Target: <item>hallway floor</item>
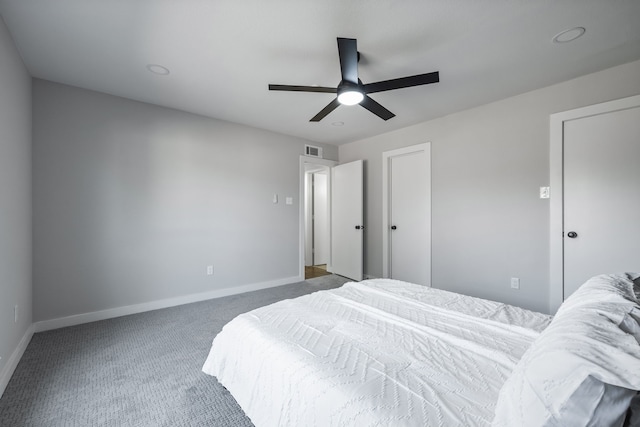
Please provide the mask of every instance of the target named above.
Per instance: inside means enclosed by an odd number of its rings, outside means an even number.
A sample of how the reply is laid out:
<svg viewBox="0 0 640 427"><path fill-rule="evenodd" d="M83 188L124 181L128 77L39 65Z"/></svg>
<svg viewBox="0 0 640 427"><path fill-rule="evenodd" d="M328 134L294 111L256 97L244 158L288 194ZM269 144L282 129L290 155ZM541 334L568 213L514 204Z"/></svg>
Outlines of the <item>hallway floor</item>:
<svg viewBox="0 0 640 427"><path fill-rule="evenodd" d="M309 266L305 266L305 279L309 279L323 276L331 274L332 273L327 272L325 263L324 265Z"/></svg>

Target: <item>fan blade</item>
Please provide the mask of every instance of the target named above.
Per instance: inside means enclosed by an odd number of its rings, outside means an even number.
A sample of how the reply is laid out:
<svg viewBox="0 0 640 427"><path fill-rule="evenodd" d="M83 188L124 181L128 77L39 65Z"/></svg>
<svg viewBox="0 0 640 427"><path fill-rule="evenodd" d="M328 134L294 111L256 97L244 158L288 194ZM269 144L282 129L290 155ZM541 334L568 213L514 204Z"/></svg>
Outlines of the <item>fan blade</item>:
<svg viewBox="0 0 640 427"><path fill-rule="evenodd" d="M365 95L364 100L359 104L382 119L386 121L395 116L395 115L380 104L369 97L370 96Z"/></svg>
<svg viewBox="0 0 640 427"><path fill-rule="evenodd" d="M338 107L340 104L336 98L323 109L315 116L309 121L313 122L318 122Z"/></svg>
<svg viewBox="0 0 640 427"><path fill-rule="evenodd" d="M356 39L341 38L337 38L342 80L352 82L350 83L358 84L358 70L357 66L358 62L357 43Z"/></svg>
<svg viewBox="0 0 640 427"><path fill-rule="evenodd" d="M373 93L397 89L422 85L440 82L439 81L439 72L433 72L429 73L401 78L377 82L363 85L363 89L365 93Z"/></svg>
<svg viewBox="0 0 640 427"><path fill-rule="evenodd" d="M287 85L283 85L269 84L269 90L278 91L293 91L310 92L333 93L337 93L337 88L314 86L305 86Z"/></svg>

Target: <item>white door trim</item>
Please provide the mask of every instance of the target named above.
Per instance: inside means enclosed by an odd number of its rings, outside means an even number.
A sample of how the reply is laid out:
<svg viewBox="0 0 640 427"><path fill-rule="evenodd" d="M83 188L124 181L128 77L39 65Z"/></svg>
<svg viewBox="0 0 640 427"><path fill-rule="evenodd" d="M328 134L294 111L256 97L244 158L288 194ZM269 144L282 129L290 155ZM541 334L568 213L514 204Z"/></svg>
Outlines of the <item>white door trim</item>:
<svg viewBox="0 0 640 427"><path fill-rule="evenodd" d="M569 121L616 111L640 107L640 95L629 97L550 115L550 235L549 239L550 245L550 257L549 272L550 276L549 301L550 313L555 313L564 299L564 286L563 273L564 269L563 206L563 157L564 123Z"/></svg>
<svg viewBox="0 0 640 427"><path fill-rule="evenodd" d="M390 208L389 203L389 163L391 157L408 154L416 152L425 151L427 164L425 166L429 171L429 181L431 178L430 166L431 162L430 147L430 142L420 144L393 150L382 152L382 161L383 165L382 172L383 187L382 202L383 211L382 214L382 234L383 278L389 278L390 263L389 248L390 235L389 212ZM431 230L431 198L427 196L427 206L428 212L429 230ZM431 182L427 184L427 188L431 189ZM431 241L428 246L431 247Z"/></svg>
<svg viewBox="0 0 640 427"><path fill-rule="evenodd" d="M304 207L305 201L304 197L305 185L305 164L309 164L331 168L339 163L336 161L328 160L301 155L299 161L299 250L299 275L301 282L305 276L304 272L305 262L304 256L305 254L305 218ZM330 239L331 227L331 218L328 214L329 252L327 267L327 271L332 271L331 260L331 243ZM330 194L331 194L331 175L329 172L327 180L327 207L329 213L331 206Z"/></svg>

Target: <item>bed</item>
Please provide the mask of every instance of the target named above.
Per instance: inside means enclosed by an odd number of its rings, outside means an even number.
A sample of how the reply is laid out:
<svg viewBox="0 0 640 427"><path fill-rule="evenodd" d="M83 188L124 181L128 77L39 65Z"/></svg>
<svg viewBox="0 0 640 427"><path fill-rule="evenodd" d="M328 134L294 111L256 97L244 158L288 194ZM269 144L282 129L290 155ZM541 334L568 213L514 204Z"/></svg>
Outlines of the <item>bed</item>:
<svg viewBox="0 0 640 427"><path fill-rule="evenodd" d="M592 279L563 304L555 317L496 302L388 279L368 280L280 302L240 315L226 325L216 337L202 371L215 377L227 388L256 426L476 426L629 425L640 385L640 310L633 282L638 275L607 275ZM620 424L572 424L577 412L580 418ZM597 348L593 356L580 347L585 345ZM599 394L599 398L585 399L590 393ZM604 299L612 303L601 309ZM604 320L604 333L597 327ZM590 305L598 305L595 316ZM584 332L587 338L574 338ZM597 341L604 334L604 345Z"/></svg>

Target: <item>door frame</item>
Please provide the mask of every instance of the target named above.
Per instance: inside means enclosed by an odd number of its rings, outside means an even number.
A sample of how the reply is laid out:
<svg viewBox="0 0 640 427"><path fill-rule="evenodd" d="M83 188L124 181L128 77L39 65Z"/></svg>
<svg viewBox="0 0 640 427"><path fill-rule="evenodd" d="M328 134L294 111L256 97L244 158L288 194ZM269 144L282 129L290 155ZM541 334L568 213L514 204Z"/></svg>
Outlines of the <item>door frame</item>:
<svg viewBox="0 0 640 427"><path fill-rule="evenodd" d="M550 277L549 300L550 313L555 313L564 299L564 197L563 193L564 185L563 179L564 175L564 123L570 121L632 108L640 107L640 94L629 97L575 109L550 115L550 225L549 230L550 256L549 271Z"/></svg>
<svg viewBox="0 0 640 427"><path fill-rule="evenodd" d="M325 167L330 169L339 163L335 161L323 159L301 155L299 161L299 252L299 277L300 281L305 280L305 214L304 210L305 204L305 176L306 172L305 167L306 164L312 165L320 167ZM327 220L328 222L328 252L327 271L332 272L331 259L331 215L329 214ZM331 212L331 174L327 173L327 208L329 213Z"/></svg>
<svg viewBox="0 0 640 427"><path fill-rule="evenodd" d="M389 165L391 157L409 154L417 152L424 151L426 156L425 168L428 172L428 180L427 187L429 192L426 194L427 198L427 218L429 225L429 236L431 237L432 225L431 204L431 142L427 142L401 148L382 152L382 161L383 165L382 170L383 189L382 200L382 240L383 278L389 278L390 272L390 227L389 220L390 214L389 193L390 189L389 180ZM429 286L431 286L431 238L428 245L429 251L428 256L429 264Z"/></svg>

